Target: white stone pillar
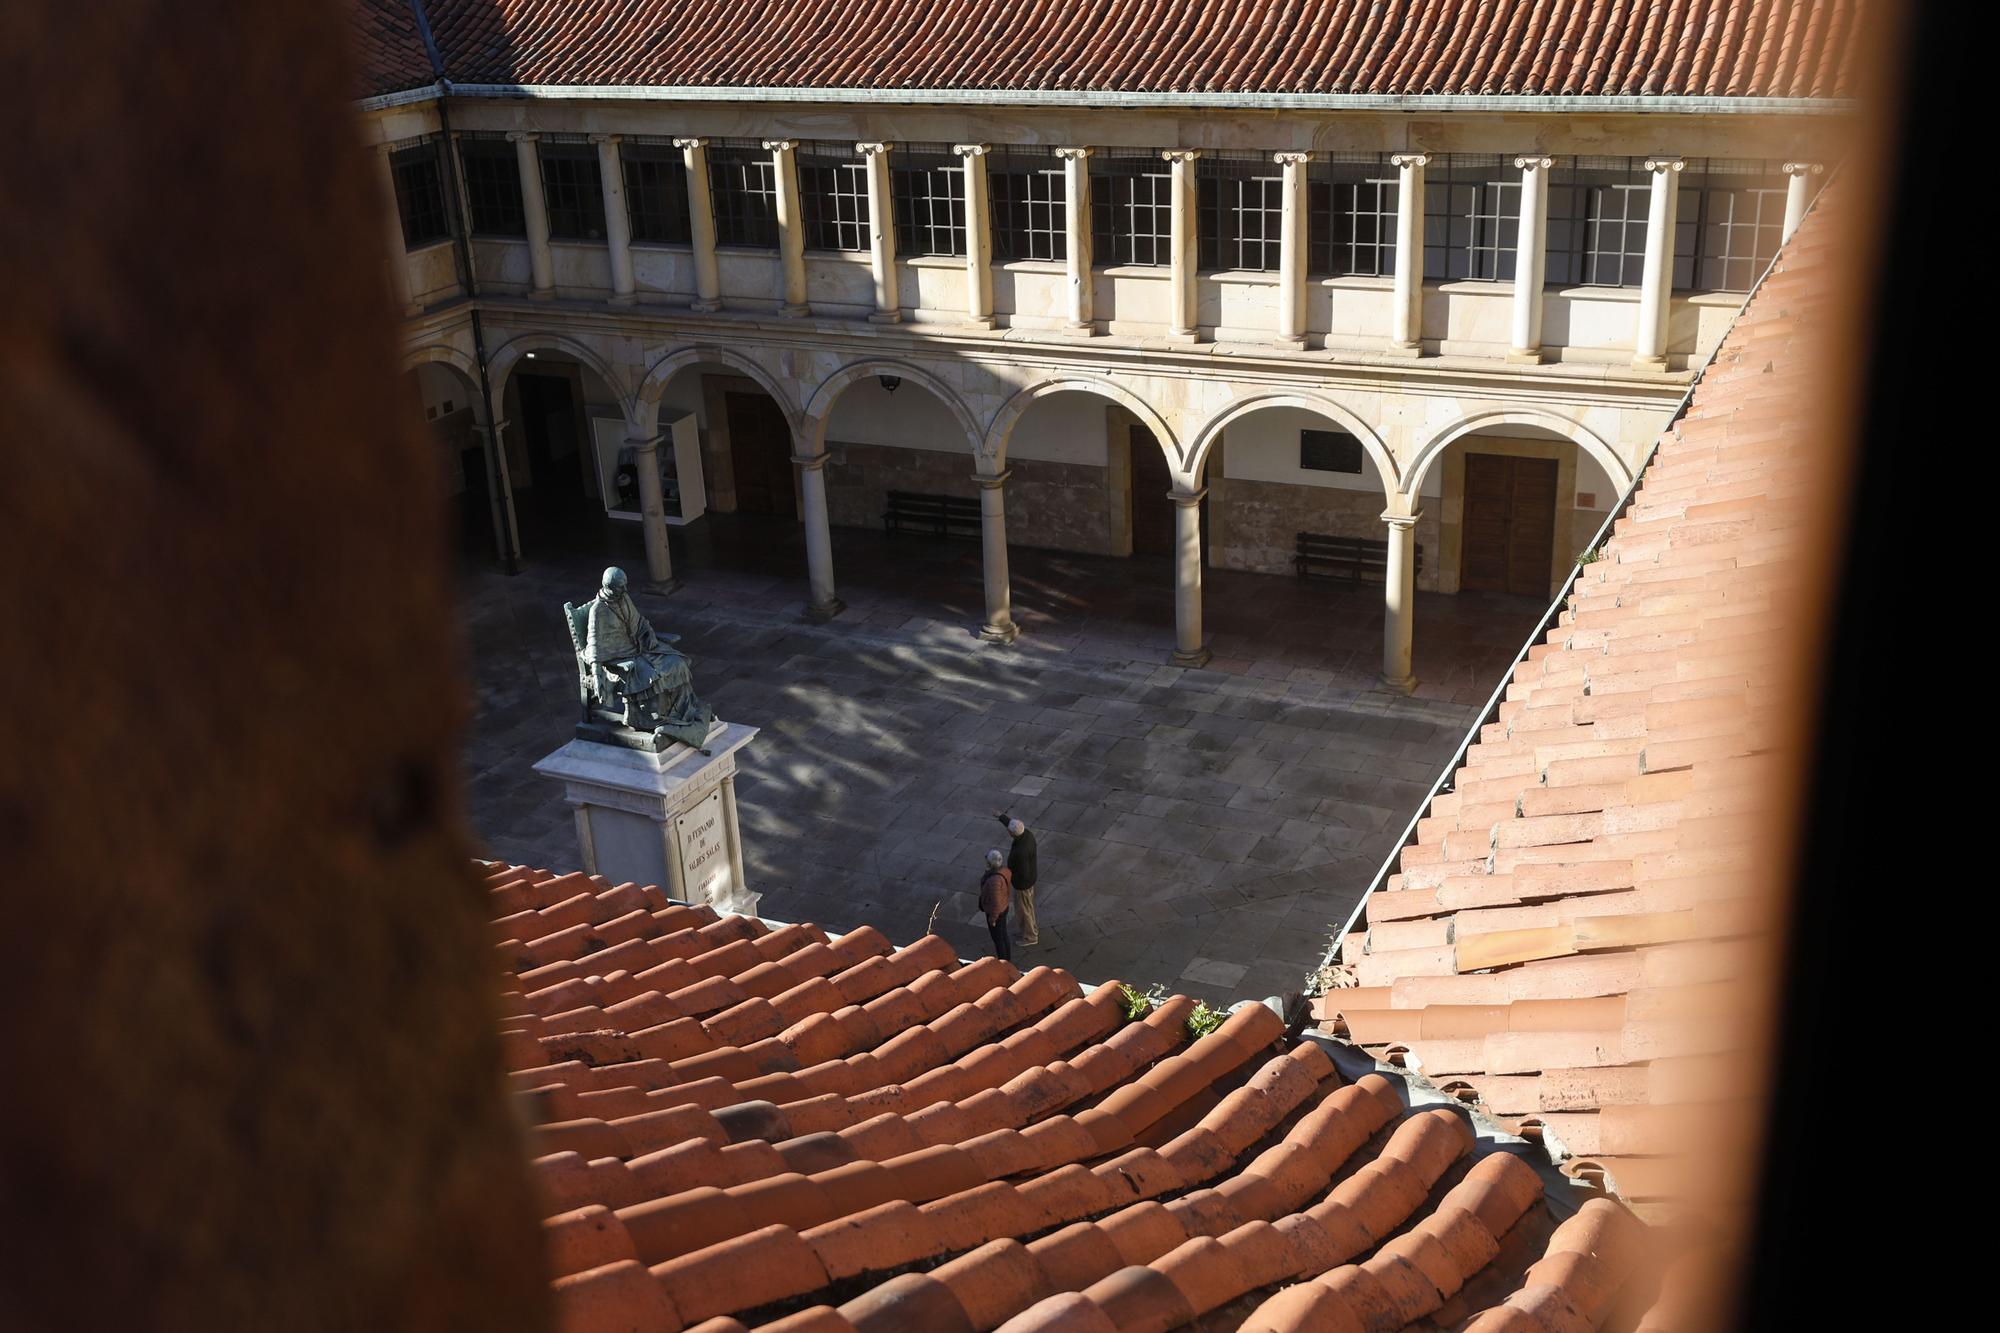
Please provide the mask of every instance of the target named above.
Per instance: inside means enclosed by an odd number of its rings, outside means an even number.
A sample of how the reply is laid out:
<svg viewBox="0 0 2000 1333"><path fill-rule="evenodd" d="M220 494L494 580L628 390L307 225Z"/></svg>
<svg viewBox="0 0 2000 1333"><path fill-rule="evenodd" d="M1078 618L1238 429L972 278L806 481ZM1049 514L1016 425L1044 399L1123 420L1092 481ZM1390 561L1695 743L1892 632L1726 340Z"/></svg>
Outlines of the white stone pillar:
<svg viewBox="0 0 2000 1333"><path fill-rule="evenodd" d="M896 262L895 236L890 169L891 144L875 142L856 143L856 150L863 156L866 166L869 212L871 272L873 280L876 310L869 318L874 323L895 323L901 320Z"/></svg>
<svg viewBox="0 0 2000 1333"><path fill-rule="evenodd" d="M755 915L760 895L749 890L744 868L737 799L733 771L720 784L728 854L734 888L727 905L728 909L742 915Z"/></svg>
<svg viewBox="0 0 2000 1333"><path fill-rule="evenodd" d="M990 146L983 144L958 144L953 150L964 159L964 191L966 222L966 273L968 322L978 327L991 328L995 326L991 272L991 217L986 157Z"/></svg>
<svg viewBox="0 0 2000 1333"><path fill-rule="evenodd" d="M1198 313L1196 226L1197 198L1196 162L1200 155L1199 150L1173 149L1163 151L1162 156L1171 164L1170 277L1173 290L1171 336L1184 341L1196 341Z"/></svg>
<svg viewBox="0 0 2000 1333"><path fill-rule="evenodd" d="M1664 371L1673 275L1679 173L1685 165L1682 159L1654 158L1644 164L1652 176L1641 295L1635 339L1634 368Z"/></svg>
<svg viewBox="0 0 2000 1333"><path fill-rule="evenodd" d="M393 146L381 143L377 153L388 205L386 235L388 243L387 266L392 298L399 310L407 317L423 313L423 306L414 300L410 282L407 245L403 230L393 168Z"/></svg>
<svg viewBox="0 0 2000 1333"><path fill-rule="evenodd" d="M1796 230L1817 191L1816 179L1825 171L1822 163L1795 161L1782 163L1782 170L1789 179L1781 242L1788 241Z"/></svg>
<svg viewBox="0 0 2000 1333"><path fill-rule="evenodd" d="M828 456L823 450L816 455L794 457L792 461L801 468L802 494L807 551L809 585L808 620L828 621L845 608L835 589L824 471Z"/></svg>
<svg viewBox="0 0 2000 1333"><path fill-rule="evenodd" d="M1176 507L1175 590L1176 627L1176 649L1169 661L1174 665L1184 667L1202 667L1212 656L1203 638L1202 621L1202 581L1200 535L1200 504L1207 492L1204 486L1192 492L1172 491L1169 497Z"/></svg>
<svg viewBox="0 0 2000 1333"><path fill-rule="evenodd" d="M1088 167L1090 147L1064 147L1055 149L1056 156L1064 162L1065 196L1065 237L1068 292L1069 330L1087 336L1094 332L1094 293L1090 183Z"/></svg>
<svg viewBox="0 0 2000 1333"><path fill-rule="evenodd" d="M1394 299L1390 351L1412 356L1421 355L1424 263L1423 237L1425 170L1430 154L1418 152L1393 154L1389 160L1399 170Z"/></svg>
<svg viewBox="0 0 2000 1333"><path fill-rule="evenodd" d="M613 293L610 302L616 305L632 304L636 299L636 280L630 247L631 241L630 219L626 204L620 149L621 135L596 134L589 137L597 149L606 227L606 239Z"/></svg>
<svg viewBox="0 0 2000 1333"><path fill-rule="evenodd" d="M774 154L779 237L783 279L783 290L779 313L791 317L802 317L809 313L804 258L804 227L795 158L796 141L788 139L763 140L763 147Z"/></svg>
<svg viewBox="0 0 2000 1333"><path fill-rule="evenodd" d="M1514 165L1522 171L1513 300L1511 343L1507 361L1535 365L1542 361L1541 341L1546 263L1547 176L1553 162L1552 157L1533 155L1514 158Z"/></svg>
<svg viewBox="0 0 2000 1333"><path fill-rule="evenodd" d="M699 137L674 138L673 145L682 151L687 183L691 241L697 296L691 307L696 312L709 313L721 309L719 274L710 184L706 155L707 140Z"/></svg>
<svg viewBox="0 0 2000 1333"><path fill-rule="evenodd" d="M1279 152L1273 155L1283 170L1277 343L1284 347L1302 350L1305 346L1305 302L1308 241L1308 167L1313 155L1308 152Z"/></svg>
<svg viewBox="0 0 2000 1333"><path fill-rule="evenodd" d="M1417 684L1411 669L1414 619L1415 527L1421 511L1405 515L1390 511L1381 516L1388 528L1385 588L1385 623L1382 679L1386 685L1405 692Z"/></svg>
<svg viewBox="0 0 2000 1333"><path fill-rule="evenodd" d="M626 443L634 447L648 575L655 592L672 592L681 586L672 569L660 471L660 448L664 444L671 448L671 438L657 434L648 439L629 438Z"/></svg>
<svg viewBox="0 0 2000 1333"><path fill-rule="evenodd" d="M554 296L553 264L548 216L539 161L537 134L528 132L510 132L507 137L515 144L530 258L532 282L531 299L548 300Z"/></svg>
<svg viewBox="0 0 2000 1333"><path fill-rule="evenodd" d="M1008 644L1018 636L1018 628L1011 618L1011 592L1004 510L1004 484L1012 472L1004 469L997 474L975 473L973 479L981 488L981 501L985 618L979 637L989 642Z"/></svg>

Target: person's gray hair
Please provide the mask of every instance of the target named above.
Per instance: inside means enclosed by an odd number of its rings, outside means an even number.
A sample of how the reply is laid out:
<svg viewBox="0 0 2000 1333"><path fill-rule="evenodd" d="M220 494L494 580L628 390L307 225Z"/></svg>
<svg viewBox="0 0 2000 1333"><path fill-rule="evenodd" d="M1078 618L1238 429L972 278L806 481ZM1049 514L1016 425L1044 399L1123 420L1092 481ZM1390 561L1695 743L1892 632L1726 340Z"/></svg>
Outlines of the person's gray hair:
<svg viewBox="0 0 2000 1333"><path fill-rule="evenodd" d="M996 849L986 852L985 860L988 867L996 869L1003 867L1006 859L1002 852Z"/></svg>
<svg viewBox="0 0 2000 1333"><path fill-rule="evenodd" d="M1009 821L1007 825L1008 830L1012 836L1019 837L1025 832L1025 825L1020 819L1014 818Z"/></svg>

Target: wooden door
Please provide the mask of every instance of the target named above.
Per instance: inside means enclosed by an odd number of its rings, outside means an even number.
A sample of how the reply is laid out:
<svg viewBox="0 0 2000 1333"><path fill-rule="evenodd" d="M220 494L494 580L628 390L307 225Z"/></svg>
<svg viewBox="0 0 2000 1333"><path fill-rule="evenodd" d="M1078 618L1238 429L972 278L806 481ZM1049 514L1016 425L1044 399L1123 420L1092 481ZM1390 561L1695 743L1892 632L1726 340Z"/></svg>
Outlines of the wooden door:
<svg viewBox="0 0 2000 1333"><path fill-rule="evenodd" d="M789 425L779 407L762 392L725 392L724 403L728 425L736 504L738 511L797 517Z"/></svg>
<svg viewBox="0 0 2000 1333"><path fill-rule="evenodd" d="M1172 501L1167 498L1172 488L1172 478L1162 448L1148 429L1135 423L1130 428L1132 550L1134 555L1171 555L1174 551L1176 518Z"/></svg>
<svg viewBox="0 0 2000 1333"><path fill-rule="evenodd" d="M1556 460L1467 453L1465 461L1464 505L1461 585L1464 589L1541 596L1548 593L1551 577L1558 466Z"/></svg>

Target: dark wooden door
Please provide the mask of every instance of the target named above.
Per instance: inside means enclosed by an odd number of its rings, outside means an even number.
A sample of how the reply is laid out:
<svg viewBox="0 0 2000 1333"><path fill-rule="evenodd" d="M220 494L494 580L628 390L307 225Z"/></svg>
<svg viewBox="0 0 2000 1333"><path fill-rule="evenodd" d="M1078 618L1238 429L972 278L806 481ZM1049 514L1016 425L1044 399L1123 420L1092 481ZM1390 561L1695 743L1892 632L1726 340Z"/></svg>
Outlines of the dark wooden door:
<svg viewBox="0 0 2000 1333"><path fill-rule="evenodd" d="M1172 488L1172 477L1162 449L1150 431L1141 425L1133 424L1130 429L1131 515L1133 555L1171 555L1175 548L1175 516L1173 502L1167 498Z"/></svg>
<svg viewBox="0 0 2000 1333"><path fill-rule="evenodd" d="M1512 457L1470 453L1466 456L1461 587L1468 589L1545 596L1551 579L1558 466L1556 460Z"/></svg>
<svg viewBox="0 0 2000 1333"><path fill-rule="evenodd" d="M781 409L765 394L753 392L725 392L724 397L738 511L796 517L790 430Z"/></svg>

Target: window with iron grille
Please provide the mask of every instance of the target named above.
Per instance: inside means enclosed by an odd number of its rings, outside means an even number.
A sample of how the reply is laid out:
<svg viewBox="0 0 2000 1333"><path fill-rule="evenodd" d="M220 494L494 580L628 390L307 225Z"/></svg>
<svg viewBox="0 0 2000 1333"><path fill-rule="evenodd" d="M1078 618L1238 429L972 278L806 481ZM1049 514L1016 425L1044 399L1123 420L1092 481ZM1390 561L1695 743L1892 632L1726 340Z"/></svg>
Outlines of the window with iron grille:
<svg viewBox="0 0 2000 1333"><path fill-rule="evenodd" d="M1067 258L1066 189L1063 165L1049 150L1007 149L988 156L988 171L994 257L1000 261L1027 260L1061 261Z"/></svg>
<svg viewBox="0 0 2000 1333"><path fill-rule="evenodd" d="M545 140L539 146L539 158L551 239L567 240L603 240L606 231L600 170L597 150L589 144L551 143Z"/></svg>
<svg viewBox="0 0 2000 1333"><path fill-rule="evenodd" d="M709 149L708 163L717 245L776 250L779 244L776 164L771 153L757 148L720 146Z"/></svg>
<svg viewBox="0 0 2000 1333"><path fill-rule="evenodd" d="M1094 262L1103 265L1166 266L1171 264L1172 173L1170 165L1155 154L1125 157L1109 154L1090 158Z"/></svg>
<svg viewBox="0 0 2000 1333"><path fill-rule="evenodd" d="M1300 469L1361 475L1363 469L1363 448L1358 438L1346 432L1306 429L1300 431Z"/></svg>
<svg viewBox="0 0 2000 1333"><path fill-rule="evenodd" d="M691 243L691 222L685 166L680 151L665 145L636 144L629 141L621 145L621 162L633 241L682 245Z"/></svg>
<svg viewBox="0 0 2000 1333"><path fill-rule="evenodd" d="M1391 276L1394 270L1399 178L1395 169L1378 159L1365 161L1332 161L1313 168L1308 180L1308 272L1317 276Z"/></svg>
<svg viewBox="0 0 2000 1333"><path fill-rule="evenodd" d="M870 248L869 206L866 163L852 150L832 145L813 145L799 148L796 159L799 174L806 249L825 251L864 251Z"/></svg>
<svg viewBox="0 0 2000 1333"><path fill-rule="evenodd" d="M1197 257L1202 270L1276 271L1280 266L1283 187L1282 168L1267 159L1205 156L1197 160Z"/></svg>
<svg viewBox="0 0 2000 1333"><path fill-rule="evenodd" d="M1548 247L1545 262L1546 281L1553 284L1628 287L1642 284L1651 179L1640 161L1581 159L1571 168L1557 170L1550 179L1548 206Z"/></svg>
<svg viewBox="0 0 2000 1333"><path fill-rule="evenodd" d="M475 235L518 238L526 235L525 216L516 146L506 140L465 138L459 142L459 156L463 168L472 229Z"/></svg>
<svg viewBox="0 0 2000 1333"><path fill-rule="evenodd" d="M1761 172L1758 164L1708 164L1702 174L1692 174L1693 162L1685 172L1678 202L1674 288L1708 291L1748 291L1779 248L1788 192L1781 175Z"/></svg>
<svg viewBox="0 0 2000 1333"><path fill-rule="evenodd" d="M392 153L390 163L396 198L406 249L413 249L448 236L441 167L436 144L424 144Z"/></svg>
<svg viewBox="0 0 2000 1333"><path fill-rule="evenodd" d="M1432 162L1425 176L1425 275L1434 279L1507 281L1514 277L1519 228L1520 172L1503 159L1453 156Z"/></svg>
<svg viewBox="0 0 2000 1333"><path fill-rule="evenodd" d="M898 253L915 256L964 256L967 252L965 193L965 160L955 154L897 150L892 157L891 171Z"/></svg>

